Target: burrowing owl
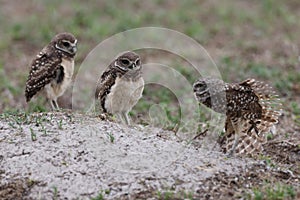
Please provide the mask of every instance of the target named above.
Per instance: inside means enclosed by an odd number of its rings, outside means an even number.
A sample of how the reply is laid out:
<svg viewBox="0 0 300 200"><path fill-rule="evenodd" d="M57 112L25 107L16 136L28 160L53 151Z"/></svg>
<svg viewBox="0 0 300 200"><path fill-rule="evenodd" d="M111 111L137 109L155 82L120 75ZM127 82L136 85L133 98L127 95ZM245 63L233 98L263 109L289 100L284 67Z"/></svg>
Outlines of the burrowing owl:
<svg viewBox="0 0 300 200"><path fill-rule="evenodd" d="M77 51L77 40L72 34L68 33L60 33L54 37L48 45L44 47L40 53L36 57L32 62L30 71L26 85L25 93L26 101L29 102L31 98L41 91L45 92L47 98L50 102L52 109L59 109L57 102L57 98L62 95L71 83L74 69L74 57Z"/></svg>
<svg viewBox="0 0 300 200"><path fill-rule="evenodd" d="M128 125L130 124L128 113L138 101L142 97L142 93L144 88L144 81L142 77L142 68L140 56L133 52L125 52L119 56L108 66L107 70L103 72L101 76L100 81L97 85L95 96L96 100L99 101L101 109L105 113L116 114L120 119Z"/></svg>
<svg viewBox="0 0 300 200"><path fill-rule="evenodd" d="M222 80L211 78L203 78L196 81L193 87L195 96L198 101L217 112L226 114L225 134L219 142L224 151L231 155L235 153L238 154L248 154L253 155L254 153L258 153L262 151L262 145L266 140L265 134L272 131L279 118L280 112L275 109L279 104L278 99L271 87L261 82L251 79L246 80L240 83L235 83L231 84L223 82ZM223 93L225 98L221 98Z"/></svg>

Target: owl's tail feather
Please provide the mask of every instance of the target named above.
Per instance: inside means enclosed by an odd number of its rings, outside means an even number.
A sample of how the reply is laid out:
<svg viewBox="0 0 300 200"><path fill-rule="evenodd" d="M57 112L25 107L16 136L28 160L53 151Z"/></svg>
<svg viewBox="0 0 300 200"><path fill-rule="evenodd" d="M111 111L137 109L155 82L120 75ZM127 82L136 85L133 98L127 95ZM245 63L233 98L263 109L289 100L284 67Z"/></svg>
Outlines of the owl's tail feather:
<svg viewBox="0 0 300 200"><path fill-rule="evenodd" d="M270 85L267 84L256 80L254 79L249 79L245 81L251 87L255 93L259 98L259 102L262 107L262 114L261 121L262 125L265 122L270 124L271 126L277 123L278 123L278 119L282 112L282 105L278 96Z"/></svg>
<svg viewBox="0 0 300 200"><path fill-rule="evenodd" d="M260 133L261 131L259 130L265 126L264 122L263 124L256 125L252 122L248 121L244 121L242 125L241 133L234 153L237 155L245 154L248 155L253 155L258 153L262 151L262 146L265 142L265 137L260 134L256 133L258 129ZM219 142L224 153L228 153L232 148L234 144L235 137L235 133L233 132L228 135L223 137Z"/></svg>

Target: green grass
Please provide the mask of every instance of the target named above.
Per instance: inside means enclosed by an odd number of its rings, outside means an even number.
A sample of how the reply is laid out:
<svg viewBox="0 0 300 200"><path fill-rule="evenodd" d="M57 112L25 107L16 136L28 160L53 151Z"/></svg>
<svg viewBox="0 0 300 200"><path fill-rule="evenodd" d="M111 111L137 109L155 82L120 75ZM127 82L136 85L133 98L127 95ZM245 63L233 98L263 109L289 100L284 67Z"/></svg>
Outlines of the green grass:
<svg viewBox="0 0 300 200"><path fill-rule="evenodd" d="M91 198L91 200L104 200L104 197L102 193L100 193L95 197Z"/></svg>
<svg viewBox="0 0 300 200"><path fill-rule="evenodd" d="M7 122L8 125L13 129L17 131L17 133L23 133L25 128L28 127L30 132L31 138L32 141L36 141L39 135L43 136L47 136L49 133L48 129L47 131L47 126L51 125L52 126L56 124L58 129L62 130L63 128L64 123L66 123L62 118L58 119L59 118L53 118L53 114L43 113L36 113L32 114L29 112L25 112L21 110L16 110L12 111L7 111L0 114L0 119ZM68 118L68 122L72 122L72 115L67 114L66 117Z"/></svg>
<svg viewBox="0 0 300 200"><path fill-rule="evenodd" d="M292 110L293 114L298 115L300 115L300 107L299 102L293 101L292 101L290 102L290 106Z"/></svg>
<svg viewBox="0 0 300 200"><path fill-rule="evenodd" d="M300 107L299 102L293 101L292 100L288 106L289 109L293 115L292 120L293 118L294 123L299 126L300 126Z"/></svg>
<svg viewBox="0 0 300 200"><path fill-rule="evenodd" d="M267 166L273 168L277 167L276 166L276 163L273 161L271 157L264 155L259 155L259 159L262 160L264 160Z"/></svg>
<svg viewBox="0 0 300 200"><path fill-rule="evenodd" d="M293 86L298 84L300 81L300 72L291 70L283 70L278 66L269 66L263 63L254 62L250 61L246 63L239 58L227 57L222 58L220 66L222 72L222 76L225 81L232 82L239 82L244 80L248 78L254 78L260 80L264 80L270 83L273 88L280 94L286 96L291 96L293 92Z"/></svg>
<svg viewBox="0 0 300 200"><path fill-rule="evenodd" d="M136 115L139 113L143 113L144 116L148 118L150 108L155 104L159 104L161 111L159 115L165 119L162 121L160 121L163 128L171 130L180 122L180 112L175 95L168 89L158 86L154 85L152 86L147 85L144 91L144 92L143 96L147 97L139 101L132 112L131 111L132 115ZM150 124L152 120L148 119L146 123ZM151 117L155 117L157 116L153 116Z"/></svg>
<svg viewBox="0 0 300 200"><path fill-rule="evenodd" d="M110 190L101 190L97 196L90 199L93 200L104 200L106 195L109 195L110 194Z"/></svg>
<svg viewBox="0 0 300 200"><path fill-rule="evenodd" d="M291 199L295 199L296 195L296 189L292 186L284 184L278 183L274 185L267 184L267 186L263 186L262 188L255 188L253 189L253 193L250 198L251 199L258 200L262 200L266 199L271 200L278 200Z"/></svg>
<svg viewBox="0 0 300 200"><path fill-rule="evenodd" d="M57 0L53 1L44 1L39 3L39 7L42 11L40 17L29 13L21 14L21 12L12 13L0 12L1 26L4 31L0 33L1 38L0 45L0 54L5 55L9 46L9 53L19 60L26 56L28 57L28 63L22 62L17 66L11 66L6 58L0 58L0 91L1 103L5 109L13 109L14 105L3 91L7 89L19 104L23 96L29 62L42 47L58 32L69 31L75 34L79 39L79 50L76 59L78 65L95 45L114 34L130 29L146 26L156 26L170 28L184 33L203 44L215 46L215 41L230 45L230 49L224 48L224 56L214 57L221 70L224 80L231 82L251 77L269 81L282 94L292 96L292 87L300 82L300 73L294 71L293 66L297 66L298 61L295 56L286 58L282 53L275 54L271 64L263 61L254 61L249 56L256 52L264 52L265 47L256 41L251 34L258 32L262 35L257 36L259 40L263 39L273 43L272 36L276 34L287 36L286 40L298 38L298 32L291 30L296 29L297 15L292 9L295 2L289 4L274 0L253 1L252 3L242 3L231 0L225 3L220 2L216 4L210 3L200 3L196 0L167 2L157 0L146 3L134 0L129 3L114 1L104 1L84 3L78 0L61 2ZM162 90L155 88L155 96L166 105L174 104L174 99ZM48 110L44 101L38 100L29 104L29 112L43 112ZM194 73L177 63L176 69L192 83L197 77L193 77ZM172 124L177 124L179 116L173 108L166 111L168 119ZM143 113L150 101L138 106L132 114ZM229 50L238 52L233 54L225 53ZM35 1L29 1L25 3L35 5ZM245 9L248 4L252 5L251 9ZM16 13L20 18L12 18ZM272 45L266 48L272 51ZM288 65L291 70L284 70ZM244 27L245 23L250 28Z"/></svg>
<svg viewBox="0 0 300 200"><path fill-rule="evenodd" d="M156 198L160 200L166 200L183 199L192 200L193 198L193 194L192 192L182 191L176 192L172 190L167 190L163 191L157 191L155 199Z"/></svg>

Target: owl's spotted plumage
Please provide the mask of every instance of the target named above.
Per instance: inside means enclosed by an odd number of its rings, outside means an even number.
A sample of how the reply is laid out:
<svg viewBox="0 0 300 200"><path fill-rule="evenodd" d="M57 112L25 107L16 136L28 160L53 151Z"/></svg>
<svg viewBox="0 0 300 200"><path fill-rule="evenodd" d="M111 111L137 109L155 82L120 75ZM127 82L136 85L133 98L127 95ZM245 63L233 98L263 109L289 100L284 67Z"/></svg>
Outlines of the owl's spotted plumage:
<svg viewBox="0 0 300 200"><path fill-rule="evenodd" d="M274 124L278 123L278 118L280 114L276 109L279 104L278 99L271 87L261 82L251 79L246 80L240 83L235 83L231 84L223 82L222 80L211 78L201 78L195 82L193 87L195 96L198 101L217 112L226 114L225 134L219 141L224 151L231 155L235 153L238 154L253 154L262 151L262 145L266 140L265 134L272 131Z"/></svg>
<svg viewBox="0 0 300 200"><path fill-rule="evenodd" d="M142 67L141 63L140 56L133 52L125 52L116 58L108 67L106 71L104 71L97 86L95 96L96 100L100 103L101 110L105 113L116 114L121 120L124 119L126 124L130 124L128 116L128 113L138 101L142 97L142 93L144 88L144 81L141 73Z"/></svg>
<svg viewBox="0 0 300 200"><path fill-rule="evenodd" d="M41 91L45 91L47 99L51 102L52 109L58 109L57 98L62 95L70 84L72 79L74 68L74 57L77 51L77 40L72 34L68 33L60 33L53 38L49 44L45 47L41 51L32 62L30 72L26 84L25 93L26 101L29 102L31 98Z"/></svg>

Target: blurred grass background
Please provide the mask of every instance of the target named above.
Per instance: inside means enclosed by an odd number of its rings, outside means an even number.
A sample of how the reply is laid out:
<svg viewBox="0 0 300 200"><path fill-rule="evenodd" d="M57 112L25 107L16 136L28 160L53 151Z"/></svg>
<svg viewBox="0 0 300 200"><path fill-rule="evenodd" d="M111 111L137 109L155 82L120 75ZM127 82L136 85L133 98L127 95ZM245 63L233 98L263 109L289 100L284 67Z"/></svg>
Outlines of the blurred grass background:
<svg viewBox="0 0 300 200"><path fill-rule="evenodd" d="M52 0L24 0L1 0L0 15L0 100L0 111L3 112L25 108L24 88L28 73L30 62L35 56L51 39L56 33L68 31L74 34L79 39L79 50L76 59L77 69L86 56L98 43L115 34L130 29L148 26L155 26L173 29L186 34L200 43L209 53L218 66L225 81L232 82L238 82L250 77L268 82L278 91L284 104L284 118L281 125L293 124L293 130L284 130L288 132L297 130L300 126L300 56L299 52L300 40L300 28L298 20L300 16L300 2L296 0L285 1L273 0L229 0L225 1L209 0L193 0L183 1L164 0L142 1L137 0L123 1L112 0L108 1L92 1L68 0L64 1ZM149 86L145 91L145 100L140 102L133 111L133 116L144 112L154 102L164 103L170 120L176 122L177 118L172 115L179 112L168 104L177 105L173 96L163 89ZM61 106L67 108L71 106L70 91L58 100ZM193 79L192 73L179 63L173 63L189 80ZM39 99L28 109L35 110L46 110L43 100ZM163 56L157 53L151 56Z"/></svg>

